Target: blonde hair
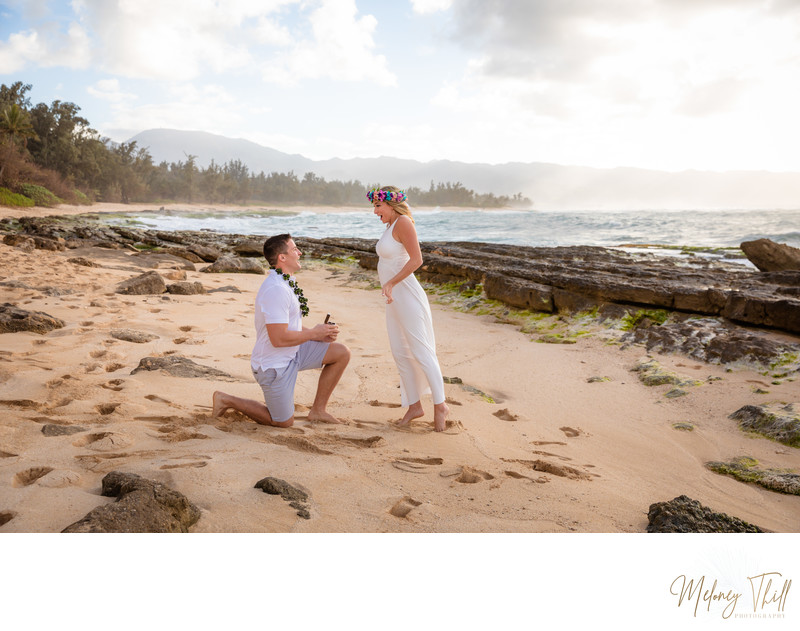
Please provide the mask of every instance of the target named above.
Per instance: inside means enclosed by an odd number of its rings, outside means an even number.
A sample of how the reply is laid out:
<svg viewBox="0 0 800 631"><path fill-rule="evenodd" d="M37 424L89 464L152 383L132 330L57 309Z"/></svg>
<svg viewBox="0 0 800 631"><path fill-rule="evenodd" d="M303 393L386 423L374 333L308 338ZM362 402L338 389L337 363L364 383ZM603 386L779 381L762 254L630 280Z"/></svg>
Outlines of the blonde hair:
<svg viewBox="0 0 800 631"><path fill-rule="evenodd" d="M415 223L412 213L407 201L400 202L385 200L385 202L393 208L398 214L407 216L412 222ZM383 186L376 190L390 192L401 192L401 189L394 186Z"/></svg>

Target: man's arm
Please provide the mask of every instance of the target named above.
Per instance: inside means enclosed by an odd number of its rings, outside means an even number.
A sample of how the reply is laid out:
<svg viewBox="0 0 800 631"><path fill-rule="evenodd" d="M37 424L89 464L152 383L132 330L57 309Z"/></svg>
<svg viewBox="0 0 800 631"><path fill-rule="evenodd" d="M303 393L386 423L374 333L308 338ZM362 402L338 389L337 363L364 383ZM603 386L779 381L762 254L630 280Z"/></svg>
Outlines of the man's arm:
<svg viewBox="0 0 800 631"><path fill-rule="evenodd" d="M288 330L288 323L275 323L273 324L266 324L267 331L271 344L275 347L285 347L298 346L303 343L309 341L333 342L336 338L339 330L337 325L325 324L319 324L310 329L305 327L300 331L296 331Z"/></svg>

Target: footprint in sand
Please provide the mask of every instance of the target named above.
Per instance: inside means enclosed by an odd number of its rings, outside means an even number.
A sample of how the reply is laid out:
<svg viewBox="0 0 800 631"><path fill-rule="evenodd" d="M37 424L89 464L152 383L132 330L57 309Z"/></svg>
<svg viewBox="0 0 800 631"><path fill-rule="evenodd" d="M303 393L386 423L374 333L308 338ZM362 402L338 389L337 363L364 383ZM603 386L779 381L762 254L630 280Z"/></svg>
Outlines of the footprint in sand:
<svg viewBox="0 0 800 631"><path fill-rule="evenodd" d="M18 514L12 511L0 511L0 527L1 527L13 519L16 515Z"/></svg>
<svg viewBox="0 0 800 631"><path fill-rule="evenodd" d="M541 476L537 478L533 478L519 473L512 470L507 470L503 472L509 477L516 479L525 479L535 483L548 483L550 480L545 476Z"/></svg>
<svg viewBox="0 0 800 631"><path fill-rule="evenodd" d="M514 462L528 467L535 471L546 473L575 480L582 480L591 481L593 475L596 477L601 477L596 474L590 474L573 467L565 465L559 465L545 461L540 459L536 460L508 459L501 459L507 462Z"/></svg>
<svg viewBox="0 0 800 631"><path fill-rule="evenodd" d="M514 422L519 420L518 416L512 413L508 409L504 409L494 412L493 415L501 420L506 421Z"/></svg>
<svg viewBox="0 0 800 631"><path fill-rule="evenodd" d="M113 391L120 391L123 389L124 379L113 379L100 386Z"/></svg>
<svg viewBox="0 0 800 631"><path fill-rule="evenodd" d="M32 484L52 471L53 471L53 467L33 467L18 473L14 477L12 484L15 488L18 488L28 486Z"/></svg>
<svg viewBox="0 0 800 631"><path fill-rule="evenodd" d="M81 480L80 474L69 470L56 470L46 475L39 480L38 485L47 488L64 488L70 486L74 486L79 484Z"/></svg>
<svg viewBox="0 0 800 631"><path fill-rule="evenodd" d="M579 436L583 433L582 430L566 426L559 429L564 432L566 436L571 438Z"/></svg>
<svg viewBox="0 0 800 631"><path fill-rule="evenodd" d="M0 451L0 458L9 458L16 457L19 455L1 450Z"/></svg>
<svg viewBox="0 0 800 631"><path fill-rule="evenodd" d="M402 407L401 404L387 403L376 400L369 401L369 405L375 407L398 408Z"/></svg>
<svg viewBox="0 0 800 631"><path fill-rule="evenodd" d="M406 496L392 506L389 512L392 515L399 518L406 518L411 511L422 504L422 503L408 496Z"/></svg>
<svg viewBox="0 0 800 631"><path fill-rule="evenodd" d="M494 476L484 471L466 466L462 466L456 469L439 473L443 477L450 477L457 476L454 481L467 484L474 484L486 480L490 480L494 479Z"/></svg>
<svg viewBox="0 0 800 631"><path fill-rule="evenodd" d="M122 404L118 402L116 403L107 403L99 404L95 406L95 410L101 415L106 416L111 414Z"/></svg>
<svg viewBox="0 0 800 631"><path fill-rule="evenodd" d="M437 466L443 464L443 459L438 457L420 458L409 457L407 458L399 458L392 462L392 465L396 468L405 471L415 473L426 473L429 471L431 466Z"/></svg>
<svg viewBox="0 0 800 631"><path fill-rule="evenodd" d="M170 407L180 409L184 409L179 405L174 403L157 395L151 394L144 397L144 398L150 401L162 403Z"/></svg>
<svg viewBox="0 0 800 631"><path fill-rule="evenodd" d="M161 466L160 469L164 470L182 468L201 468L207 466L208 463L204 461L195 461L195 462L176 464L166 464Z"/></svg>
<svg viewBox="0 0 800 631"><path fill-rule="evenodd" d="M80 437L71 444L76 447L83 447L97 451L109 451L125 447L132 443L131 439L121 434L110 432L99 432L86 435Z"/></svg>

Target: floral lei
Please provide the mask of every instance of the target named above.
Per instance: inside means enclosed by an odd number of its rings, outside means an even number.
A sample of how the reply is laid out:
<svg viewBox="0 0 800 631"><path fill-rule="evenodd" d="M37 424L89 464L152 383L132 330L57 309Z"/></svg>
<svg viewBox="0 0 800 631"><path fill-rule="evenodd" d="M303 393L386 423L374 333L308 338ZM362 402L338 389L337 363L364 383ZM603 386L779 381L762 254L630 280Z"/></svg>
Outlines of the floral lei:
<svg viewBox="0 0 800 631"><path fill-rule="evenodd" d="M389 201L399 203L406 201L408 198L404 191L386 191L379 189L372 189L366 193L367 198L372 202L379 201Z"/></svg>
<svg viewBox="0 0 800 631"><path fill-rule="evenodd" d="M279 268L273 268L277 274L283 277L288 283L297 297L300 304L301 313L303 318L309 314L309 309L307 305L307 299L304 297L302 289L300 289L296 282L291 279L290 275L285 273Z"/></svg>

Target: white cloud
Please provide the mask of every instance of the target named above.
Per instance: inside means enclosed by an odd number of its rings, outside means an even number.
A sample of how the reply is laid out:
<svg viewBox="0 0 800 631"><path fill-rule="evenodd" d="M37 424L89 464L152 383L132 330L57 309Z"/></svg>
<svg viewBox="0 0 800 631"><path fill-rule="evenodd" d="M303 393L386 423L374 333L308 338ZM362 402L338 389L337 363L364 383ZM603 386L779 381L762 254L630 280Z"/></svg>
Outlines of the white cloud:
<svg viewBox="0 0 800 631"><path fill-rule="evenodd" d="M191 84L174 84L169 90L165 101L158 103L148 103L136 106L132 104L133 99L117 99L112 106L112 120L102 121L96 126L115 140L122 141L143 130L155 128L165 128L185 130L201 130L218 134L239 136L233 130L241 127L244 122L242 111L236 101L224 87L211 84L198 87ZM104 84L106 91L111 91L113 84Z"/></svg>
<svg viewBox="0 0 800 631"><path fill-rule="evenodd" d="M0 73L4 74L22 71L30 65L49 67L85 68L89 63L89 40L85 31L76 23L71 23L66 33L59 33L54 24L50 23L39 29L31 29L10 34L7 42L0 44Z"/></svg>
<svg viewBox="0 0 800 631"><path fill-rule="evenodd" d="M114 103L120 103L124 101L132 101L138 98L136 94L125 92L121 89L118 79L104 79L96 82L94 85L87 88L87 92L96 98Z"/></svg>
<svg viewBox="0 0 800 631"><path fill-rule="evenodd" d="M411 0L412 6L415 13L422 14L427 14L447 10L452 6L454 0Z"/></svg>
<svg viewBox="0 0 800 631"><path fill-rule="evenodd" d="M493 121L500 121L489 147L506 145L507 155L597 166L636 165L672 169L688 164L698 167L738 168L754 164L755 153L763 154L765 120L771 128L782 128L785 142L774 150L773 165L787 161L800 136L795 120L800 104L796 78L800 72L798 21L787 19L788 3L772 13L772 6L756 0L681 2L655 0L624 13L625 2L603 2L603 11L589 1L519 3L504 0L482 3L475 0L456 0L453 38L474 57L461 78L448 82L432 103L457 117L479 121L489 138Z"/></svg>
<svg viewBox="0 0 800 631"><path fill-rule="evenodd" d="M294 84L301 80L326 78L345 81L367 81L387 86L396 85L397 78L388 68L386 57L373 53L375 47L374 36L377 20L371 15L359 17L354 0L322 0L309 17L312 37L300 41L292 48L275 56L263 65L263 77L266 81L284 84Z"/></svg>

